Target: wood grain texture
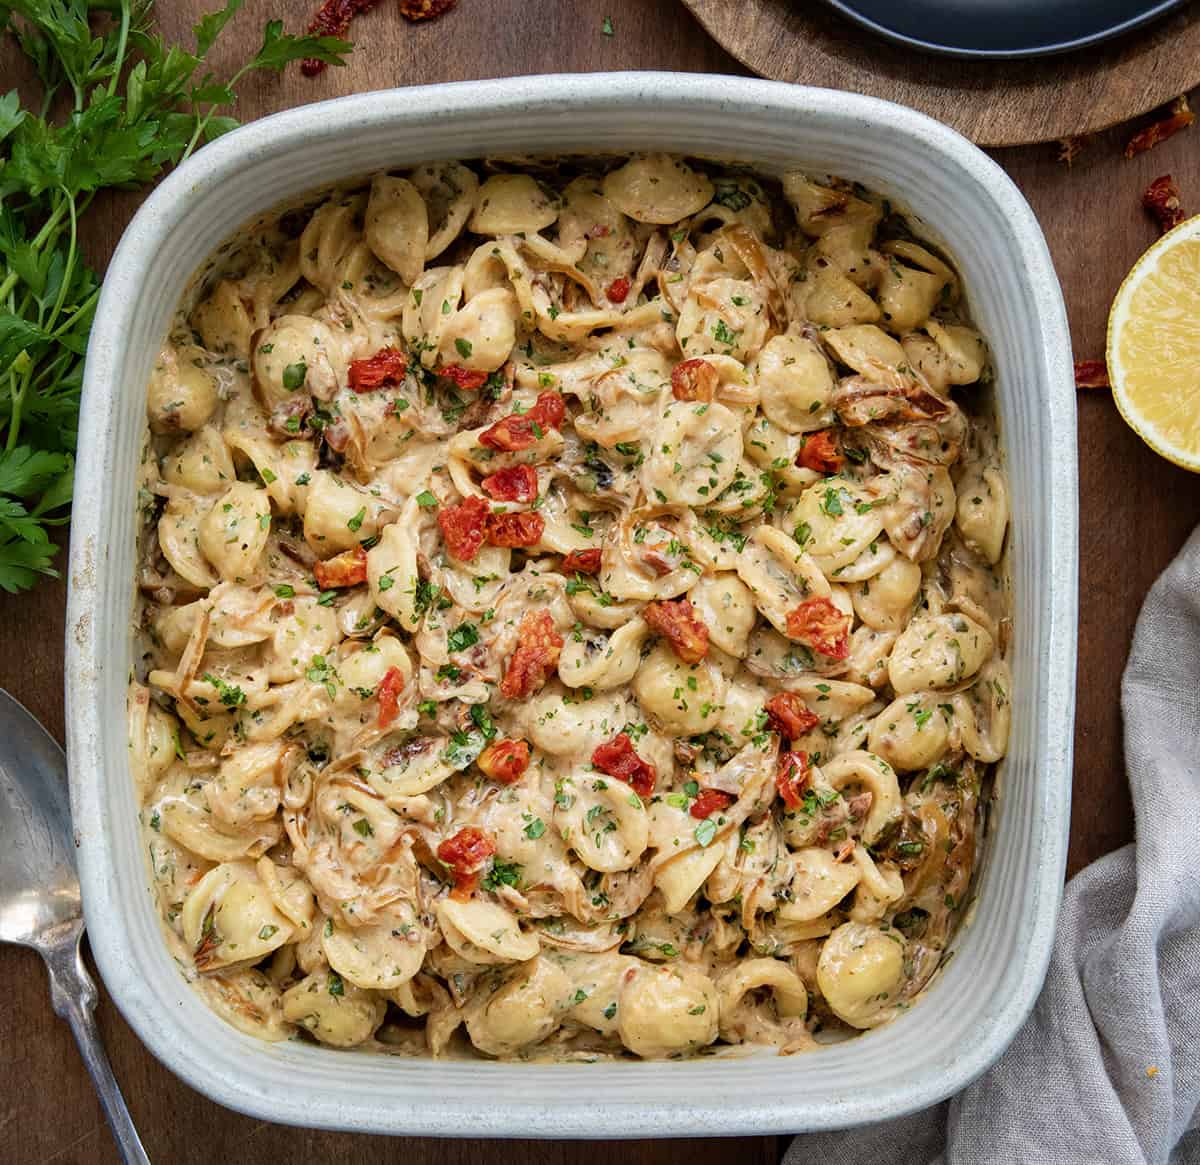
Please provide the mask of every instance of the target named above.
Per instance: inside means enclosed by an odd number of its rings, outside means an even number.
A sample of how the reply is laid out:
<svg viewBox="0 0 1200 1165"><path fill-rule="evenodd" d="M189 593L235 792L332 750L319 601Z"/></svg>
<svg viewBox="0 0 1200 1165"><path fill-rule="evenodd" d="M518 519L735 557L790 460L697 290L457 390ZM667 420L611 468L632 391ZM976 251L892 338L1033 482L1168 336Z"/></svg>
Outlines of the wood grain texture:
<svg viewBox="0 0 1200 1165"><path fill-rule="evenodd" d="M1126 428L1104 393L1092 393L1080 399L1081 519L1082 571L1076 769L1070 871L1131 839L1132 821L1122 759L1118 685L1134 621L1148 586L1177 550L1200 513L1200 480L1157 458ZM333 95L393 85L556 70L663 68L736 73L742 69L710 40L674 0L462 0L459 12L426 27L411 29L384 7L355 26L360 43L349 67L310 83L293 71L281 80L264 79L243 96L243 119ZM105 997L99 1014L110 1054L152 1158L159 1165L269 1165L276 1161L483 1165L502 1155L510 1165L576 1165L605 1151L597 1144L389 1140L288 1129L247 1119L213 1105L175 1079L149 1055ZM1192 210L1200 210L1200 134L1188 132L1132 163L1120 158L1123 130L1096 138L1071 170L1054 162L1051 147L1000 151L996 155L1028 196L1046 231L1064 285L1079 356L1102 354L1107 305L1125 272L1156 233L1138 206L1140 191L1156 174L1173 171ZM0 978L6 990L0 1021L0 1162L110 1165L117 1161L97 1104L66 1027L51 1012L44 972L33 953L0 946ZM64 586L50 582L26 597L0 597L0 683L33 709L60 739L63 731L62 664ZM640 1142L611 1149L630 1165L747 1163L773 1165L785 1141L759 1137L731 1142ZM89 217L87 240L91 262L102 265L137 202L133 195L98 201ZM245 56L262 22L280 10L271 0L251 0L220 60L226 65ZM212 0L161 0L164 26L177 37ZM12 46L0 45L0 78L11 77ZM600 35L603 16L611 14L615 36Z"/></svg>
<svg viewBox="0 0 1200 1165"><path fill-rule="evenodd" d="M1044 141L1096 131L1144 113L1200 83L1200 4L1195 4L1126 37L1071 55L1026 60L968 61L913 52L863 30L817 0L684 0L710 34L746 67L772 79L870 94L913 106L950 125L981 145L1002 146Z"/></svg>

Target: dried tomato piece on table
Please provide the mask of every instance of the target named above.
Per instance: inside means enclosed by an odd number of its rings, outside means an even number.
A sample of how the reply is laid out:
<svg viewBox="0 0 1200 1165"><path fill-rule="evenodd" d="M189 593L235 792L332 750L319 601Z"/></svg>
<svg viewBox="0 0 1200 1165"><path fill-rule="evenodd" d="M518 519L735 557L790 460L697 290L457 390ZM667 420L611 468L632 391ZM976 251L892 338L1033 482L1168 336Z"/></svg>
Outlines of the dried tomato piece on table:
<svg viewBox="0 0 1200 1165"><path fill-rule="evenodd" d="M530 761L530 746L525 740L503 738L492 742L486 747L477 759L476 764L490 778L502 784L511 784L517 781L528 768Z"/></svg>
<svg viewBox="0 0 1200 1165"><path fill-rule="evenodd" d="M507 699L519 699L527 697L543 687L551 672L556 666L564 641L556 631L554 621L547 608L525 611L518 629L517 645L509 661L500 685L500 691Z"/></svg>
<svg viewBox="0 0 1200 1165"><path fill-rule="evenodd" d="M544 435L547 429L560 427L565 416L565 406L561 394L545 392L539 395L534 405L523 413L513 413L497 422L484 431L478 438L480 445L506 452L520 451L531 447Z"/></svg>
<svg viewBox="0 0 1200 1165"><path fill-rule="evenodd" d="M593 766L607 775L630 785L640 797L647 798L653 793L656 779L656 767L637 753L628 734L621 732L608 741L596 747L591 757Z"/></svg>
<svg viewBox="0 0 1200 1165"><path fill-rule="evenodd" d="M1110 388L1110 382L1105 360L1086 360L1075 362L1074 367L1075 383L1077 388Z"/></svg>
<svg viewBox="0 0 1200 1165"><path fill-rule="evenodd" d="M764 707L770 728L787 739L794 740L808 733L820 723L819 717L809 709L800 696L792 692L780 692L767 701Z"/></svg>
<svg viewBox="0 0 1200 1165"><path fill-rule="evenodd" d="M363 547L357 546L324 561L319 561L314 564L314 574L318 584L322 590L351 587L365 582L367 578L367 553Z"/></svg>
<svg viewBox="0 0 1200 1165"><path fill-rule="evenodd" d="M398 713L398 699L404 687L404 676L399 668L393 666L388 669L376 688L375 693L378 704L378 727L387 728L395 719Z"/></svg>
<svg viewBox="0 0 1200 1165"><path fill-rule="evenodd" d="M489 516L489 506L482 498L472 496L455 505L444 507L438 511L437 520L450 555L460 560L469 562L476 556L484 541L486 522Z"/></svg>
<svg viewBox="0 0 1200 1165"><path fill-rule="evenodd" d="M355 392L364 393L401 383L407 370L407 361L403 352L393 347L385 347L368 358L355 360L350 363L348 371L348 386Z"/></svg>
<svg viewBox="0 0 1200 1165"><path fill-rule="evenodd" d="M786 807L794 810L802 803L804 794L811 780L811 769L807 752L783 751L779 757L776 775L776 787Z"/></svg>
<svg viewBox="0 0 1200 1165"><path fill-rule="evenodd" d="M711 402L719 382L719 375L715 367L708 361L698 358L693 358L677 364L672 371L671 380L673 397L677 400Z"/></svg>
<svg viewBox="0 0 1200 1165"><path fill-rule="evenodd" d="M309 35L342 37L347 31L354 17L369 11L378 4L380 0L324 0L308 27ZM304 76L313 77L324 71L326 63L317 59L309 58L302 61L301 69Z"/></svg>
<svg viewBox="0 0 1200 1165"><path fill-rule="evenodd" d="M736 798L733 794L714 789L703 789L694 800L689 808L689 812L692 817L698 819L706 819L714 813L727 808L735 802Z"/></svg>
<svg viewBox="0 0 1200 1165"><path fill-rule="evenodd" d="M1184 220L1186 214L1182 206L1180 192L1170 173L1155 179L1147 188L1142 197L1143 207L1156 218L1161 233L1166 233Z"/></svg>
<svg viewBox="0 0 1200 1165"><path fill-rule="evenodd" d="M642 610L642 617L651 629L668 639L677 657L687 663L696 664L707 655L709 634L708 629L697 616L689 599L652 601Z"/></svg>
<svg viewBox="0 0 1200 1165"><path fill-rule="evenodd" d="M456 0L400 0L400 10L402 15L409 20L415 22L433 19L445 13L455 6Z"/></svg>
<svg viewBox="0 0 1200 1165"><path fill-rule="evenodd" d="M849 657L849 642L850 618L828 599L824 598L807 599L786 615L787 636L831 658L843 660Z"/></svg>
<svg viewBox="0 0 1200 1165"><path fill-rule="evenodd" d="M496 852L495 843L487 833L475 827L468 826L461 829L451 837L444 840L437 846L436 857L450 870L454 883L453 897L461 899L468 897L478 884L480 872L486 863Z"/></svg>
<svg viewBox="0 0 1200 1165"><path fill-rule="evenodd" d="M1167 116L1158 120L1139 131L1127 144L1124 153L1125 158L1130 159L1156 146L1181 130L1190 126L1195 120L1195 113L1191 111L1186 95L1182 95L1171 102Z"/></svg>
<svg viewBox="0 0 1200 1165"><path fill-rule="evenodd" d="M803 443L796 459L796 465L824 474L833 474L840 471L844 463L844 458L833 430L826 429L807 434L803 439Z"/></svg>
<svg viewBox="0 0 1200 1165"><path fill-rule="evenodd" d="M496 501L530 503L536 499L538 492L538 477L535 468L530 465L518 465L502 469L483 478L480 484L483 491Z"/></svg>

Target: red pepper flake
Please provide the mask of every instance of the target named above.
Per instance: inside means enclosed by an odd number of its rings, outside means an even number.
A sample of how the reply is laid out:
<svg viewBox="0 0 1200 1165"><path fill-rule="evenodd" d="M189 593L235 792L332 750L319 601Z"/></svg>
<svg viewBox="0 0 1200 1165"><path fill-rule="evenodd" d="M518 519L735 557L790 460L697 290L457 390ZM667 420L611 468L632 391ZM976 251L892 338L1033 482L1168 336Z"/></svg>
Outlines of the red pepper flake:
<svg viewBox="0 0 1200 1165"><path fill-rule="evenodd" d="M558 393L544 392L538 396L536 403L525 414L514 413L500 420L480 434L478 440L481 445L506 452L520 451L533 446L550 428L559 429L566 413L562 396Z"/></svg>
<svg viewBox="0 0 1200 1165"><path fill-rule="evenodd" d="M1105 360L1086 360L1074 362L1075 383L1077 388L1111 388Z"/></svg>
<svg viewBox="0 0 1200 1165"><path fill-rule="evenodd" d="M796 459L796 465L824 474L836 474L841 470L844 460L834 430L824 429L807 435L803 438L801 447Z"/></svg>
<svg viewBox="0 0 1200 1165"><path fill-rule="evenodd" d="M802 751L785 751L780 753L776 776L776 787L786 807L790 809L796 809L803 801L803 795L811 780L811 770L807 753Z"/></svg>
<svg viewBox="0 0 1200 1165"><path fill-rule="evenodd" d="M601 549L588 549L580 551L572 551L563 558L562 571L566 574L574 573L592 575L597 575L601 569L602 553Z"/></svg>
<svg viewBox="0 0 1200 1165"><path fill-rule="evenodd" d="M606 290L607 297L611 302L619 304L624 303L628 295L632 285L628 278L622 277L613 280Z"/></svg>
<svg viewBox="0 0 1200 1165"><path fill-rule="evenodd" d="M367 553L363 547L358 546L341 553L325 561L319 561L314 564L314 574L319 585L322 590L351 587L365 582L367 578Z"/></svg>
<svg viewBox="0 0 1200 1165"><path fill-rule="evenodd" d="M767 701L764 708L770 728L788 740L796 740L818 726L820 718L810 710L798 694L791 692L780 692Z"/></svg>
<svg viewBox="0 0 1200 1165"><path fill-rule="evenodd" d="M689 810L691 817L699 819L706 819L715 812L728 808L736 799L733 794L714 789L703 789L692 803Z"/></svg>
<svg viewBox="0 0 1200 1165"><path fill-rule="evenodd" d="M485 385L489 375L486 371L469 369L458 363L444 366L437 371L439 375L450 380L461 389L471 391L477 391Z"/></svg>
<svg viewBox="0 0 1200 1165"><path fill-rule="evenodd" d="M1154 147L1195 122L1195 115L1190 109L1186 95L1180 95L1169 105L1167 116L1143 128L1126 145L1124 153L1125 158L1130 159Z"/></svg>
<svg viewBox="0 0 1200 1165"><path fill-rule="evenodd" d="M440 509L436 517L449 553L461 561L469 562L475 557L484 541L486 521L489 515L489 505L481 498L472 495L459 504Z"/></svg>
<svg viewBox="0 0 1200 1165"><path fill-rule="evenodd" d="M530 764L530 746L525 740L504 738L494 741L485 748L476 761L479 768L491 779L505 785L514 784L524 773Z"/></svg>
<svg viewBox="0 0 1200 1165"><path fill-rule="evenodd" d="M534 512L516 512L503 514L493 513L488 515L485 525L485 539L490 545L512 548L522 548L536 545L542 537L545 527L545 521L541 514Z"/></svg>
<svg viewBox="0 0 1200 1165"><path fill-rule="evenodd" d="M596 747L591 758L594 767L609 776L627 783L641 798L647 798L653 794L656 778L656 767L638 755L628 734L621 732L608 741Z"/></svg>
<svg viewBox="0 0 1200 1165"><path fill-rule="evenodd" d="M849 642L850 618L827 598L813 598L805 601L786 615L787 636L832 659L845 660L849 655Z"/></svg>
<svg viewBox="0 0 1200 1165"><path fill-rule="evenodd" d="M400 0L400 10L402 15L409 20L415 22L430 20L442 15L454 7L456 0Z"/></svg>
<svg viewBox="0 0 1200 1165"><path fill-rule="evenodd" d="M553 618L547 608L526 611L519 626L517 645L510 659L500 685L501 694L509 699L523 699L542 688L556 665L564 642L556 630Z"/></svg>
<svg viewBox="0 0 1200 1165"><path fill-rule="evenodd" d="M403 380L407 369L407 361L404 353L394 347L387 347L380 350L370 357L353 361L349 364L348 375L349 388L358 393L363 393L398 384Z"/></svg>
<svg viewBox="0 0 1200 1165"><path fill-rule="evenodd" d="M708 629L697 616L689 599L680 599L669 601L652 601L642 610L642 617L652 630L668 639L677 657L684 662L695 665L707 655L709 635Z"/></svg>
<svg viewBox="0 0 1200 1165"><path fill-rule="evenodd" d="M1169 173L1155 179L1142 195L1142 206L1155 217L1161 233L1165 233L1181 223L1187 215L1182 208L1180 190Z"/></svg>
<svg viewBox="0 0 1200 1165"><path fill-rule="evenodd" d="M671 378L673 396L676 400L708 402L712 400L719 381L719 375L715 367L705 359L695 358L681 362L674 367Z"/></svg>
<svg viewBox="0 0 1200 1165"><path fill-rule="evenodd" d="M404 687L404 677L400 669L394 666L389 668L377 686L375 693L379 705L378 728L388 728L398 715L398 698Z"/></svg>
<svg viewBox="0 0 1200 1165"><path fill-rule="evenodd" d="M500 470L484 478L481 483L481 489L496 501L530 503L536 499L538 492L538 478L536 470L530 465L517 465Z"/></svg>
<svg viewBox="0 0 1200 1165"><path fill-rule="evenodd" d="M309 35L342 37L348 30L351 22L355 17L369 11L378 4L380 0L324 0L308 27ZM303 60L300 68L304 76L313 77L324 71L326 67L325 62L311 58Z"/></svg>
<svg viewBox="0 0 1200 1165"><path fill-rule="evenodd" d="M450 870L455 886L452 896L460 900L468 897L477 886L480 872L485 864L496 852L495 843L487 833L475 827L468 826L461 829L451 837L444 840L437 846L436 857Z"/></svg>

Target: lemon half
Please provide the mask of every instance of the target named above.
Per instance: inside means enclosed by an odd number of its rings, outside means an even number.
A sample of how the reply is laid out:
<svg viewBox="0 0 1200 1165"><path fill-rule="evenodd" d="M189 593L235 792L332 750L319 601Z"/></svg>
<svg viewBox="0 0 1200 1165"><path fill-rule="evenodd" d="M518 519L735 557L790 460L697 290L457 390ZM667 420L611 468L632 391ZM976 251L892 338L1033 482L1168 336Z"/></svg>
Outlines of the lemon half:
<svg viewBox="0 0 1200 1165"><path fill-rule="evenodd" d="M1113 397L1126 422L1158 453L1187 470L1200 472L1200 215L1185 221L1162 237L1141 256L1122 284L1114 300L1108 321L1107 362Z"/></svg>

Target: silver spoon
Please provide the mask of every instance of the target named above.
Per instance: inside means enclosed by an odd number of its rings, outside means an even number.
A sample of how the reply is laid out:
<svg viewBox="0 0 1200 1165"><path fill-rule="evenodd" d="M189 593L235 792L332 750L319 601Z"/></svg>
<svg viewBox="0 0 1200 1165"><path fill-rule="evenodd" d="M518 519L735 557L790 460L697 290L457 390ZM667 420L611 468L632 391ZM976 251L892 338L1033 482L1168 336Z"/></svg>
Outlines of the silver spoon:
<svg viewBox="0 0 1200 1165"><path fill-rule="evenodd" d="M0 941L28 946L38 951L48 966L53 1010L69 1023L96 1088L125 1165L150 1165L101 1043L94 1015L98 992L83 963L80 950L83 924L79 881L73 864L66 759L62 749L25 707L0 688Z"/></svg>

